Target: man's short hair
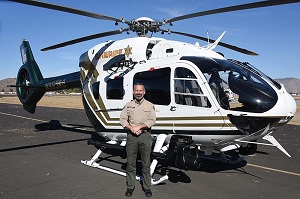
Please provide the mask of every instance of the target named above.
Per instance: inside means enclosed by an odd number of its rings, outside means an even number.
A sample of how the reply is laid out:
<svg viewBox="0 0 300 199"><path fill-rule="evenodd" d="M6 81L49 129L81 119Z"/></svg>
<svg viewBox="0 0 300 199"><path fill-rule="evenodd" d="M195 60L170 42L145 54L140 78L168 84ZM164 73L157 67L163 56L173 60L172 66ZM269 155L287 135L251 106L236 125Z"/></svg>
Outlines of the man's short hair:
<svg viewBox="0 0 300 199"><path fill-rule="evenodd" d="M144 86L144 84L139 82L137 83L135 83L134 86L140 85Z"/></svg>
<svg viewBox="0 0 300 199"><path fill-rule="evenodd" d="M133 87L134 90L135 86L143 86L144 90L146 90L144 84L142 83L135 83Z"/></svg>

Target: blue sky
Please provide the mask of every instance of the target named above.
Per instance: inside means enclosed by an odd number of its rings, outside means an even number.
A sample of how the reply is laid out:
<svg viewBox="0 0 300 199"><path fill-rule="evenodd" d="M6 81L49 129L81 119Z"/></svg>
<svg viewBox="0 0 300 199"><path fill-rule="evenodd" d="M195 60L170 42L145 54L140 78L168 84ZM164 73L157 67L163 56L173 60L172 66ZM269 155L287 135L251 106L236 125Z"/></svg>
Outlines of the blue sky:
<svg viewBox="0 0 300 199"><path fill-rule="evenodd" d="M78 60L81 54L99 43L109 40L116 40L136 36L133 32L129 36L125 33L119 35L97 39L50 51L41 52L40 49L59 43L87 35L118 29L126 26L122 24L116 27L112 21L105 21L47 9L41 8L0 0L0 79L16 77L21 61L19 47L23 39L27 39L30 43L36 60L40 67L44 77L50 77L78 71ZM272 78L282 78L291 77L300 78L299 50L300 40L300 3L239 11L206 16L175 22L171 30L185 32L206 37L208 31L210 38L216 39L223 31L227 32L221 41L257 52L260 56L249 56L218 46L215 50L224 53L225 57L249 62ZM178 16L201 11L230 6L240 3L248 3L255 2L247 0L241 1L228 0L224 1L218 0L159 0L147 1L143 0L121 1L107 1L91 0L87 1L77 0L45 0L45 2L76 8L118 18L123 17L128 20L134 19L145 16L162 21L163 17L168 19ZM199 42L203 46L206 42L182 36L171 34L155 34L154 36L191 43ZM168 24L165 28L169 28Z"/></svg>

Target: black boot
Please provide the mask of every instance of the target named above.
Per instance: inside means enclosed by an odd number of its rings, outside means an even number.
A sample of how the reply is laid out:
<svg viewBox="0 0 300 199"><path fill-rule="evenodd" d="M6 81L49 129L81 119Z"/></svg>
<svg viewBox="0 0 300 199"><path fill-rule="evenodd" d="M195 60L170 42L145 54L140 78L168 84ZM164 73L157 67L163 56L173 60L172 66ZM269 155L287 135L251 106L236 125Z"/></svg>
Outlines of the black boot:
<svg viewBox="0 0 300 199"><path fill-rule="evenodd" d="M147 197L151 197L152 195L152 193L150 189L145 189L145 196Z"/></svg>
<svg viewBox="0 0 300 199"><path fill-rule="evenodd" d="M131 197L134 190L135 189L130 189L128 187L126 193L125 191L125 196L130 197Z"/></svg>

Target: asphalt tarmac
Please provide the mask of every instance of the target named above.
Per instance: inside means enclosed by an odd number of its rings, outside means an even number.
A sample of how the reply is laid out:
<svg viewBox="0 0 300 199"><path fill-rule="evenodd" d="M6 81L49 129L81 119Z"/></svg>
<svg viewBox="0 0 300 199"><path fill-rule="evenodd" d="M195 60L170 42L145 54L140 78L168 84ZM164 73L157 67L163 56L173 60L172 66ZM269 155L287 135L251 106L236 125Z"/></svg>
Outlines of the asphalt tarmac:
<svg viewBox="0 0 300 199"><path fill-rule="evenodd" d="M97 151L94 146L86 145L92 130L84 110L56 108L38 107L35 114L25 112L20 105L0 104L0 199L20 198L24 199L57 198L87 198L91 199L98 198L126 198L124 194L126 189L125 177L83 165L80 161L88 159ZM259 146L256 154L246 157L244 162L233 165L205 161L199 171L192 171L180 170L172 167L168 168L169 179L162 184L152 187L153 194L152 198L167 199L176 199L203 198L207 199L230 198L270 198L274 199L281 198L300 198L300 126L286 125L275 130L273 135L290 154L291 159L274 147L266 146ZM104 154L105 159L100 163L123 171L127 159L109 154ZM132 198L145 198L144 194L138 181ZM160 176L155 173L156 178Z"/></svg>

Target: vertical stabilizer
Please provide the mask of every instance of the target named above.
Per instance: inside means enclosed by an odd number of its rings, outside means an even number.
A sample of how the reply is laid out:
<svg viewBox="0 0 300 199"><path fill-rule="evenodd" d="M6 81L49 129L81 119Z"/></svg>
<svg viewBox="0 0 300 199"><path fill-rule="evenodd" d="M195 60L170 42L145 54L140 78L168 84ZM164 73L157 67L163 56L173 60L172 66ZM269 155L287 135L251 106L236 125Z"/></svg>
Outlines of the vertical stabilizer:
<svg viewBox="0 0 300 199"><path fill-rule="evenodd" d="M39 68L34 58L28 41L24 40L20 48L21 55L22 61L23 64L19 70L17 77L16 85L17 89L17 94L25 110L31 113L34 113L35 111L36 106L37 102L41 99L45 92L41 89L39 89L39 83L43 78L43 77Z"/></svg>

